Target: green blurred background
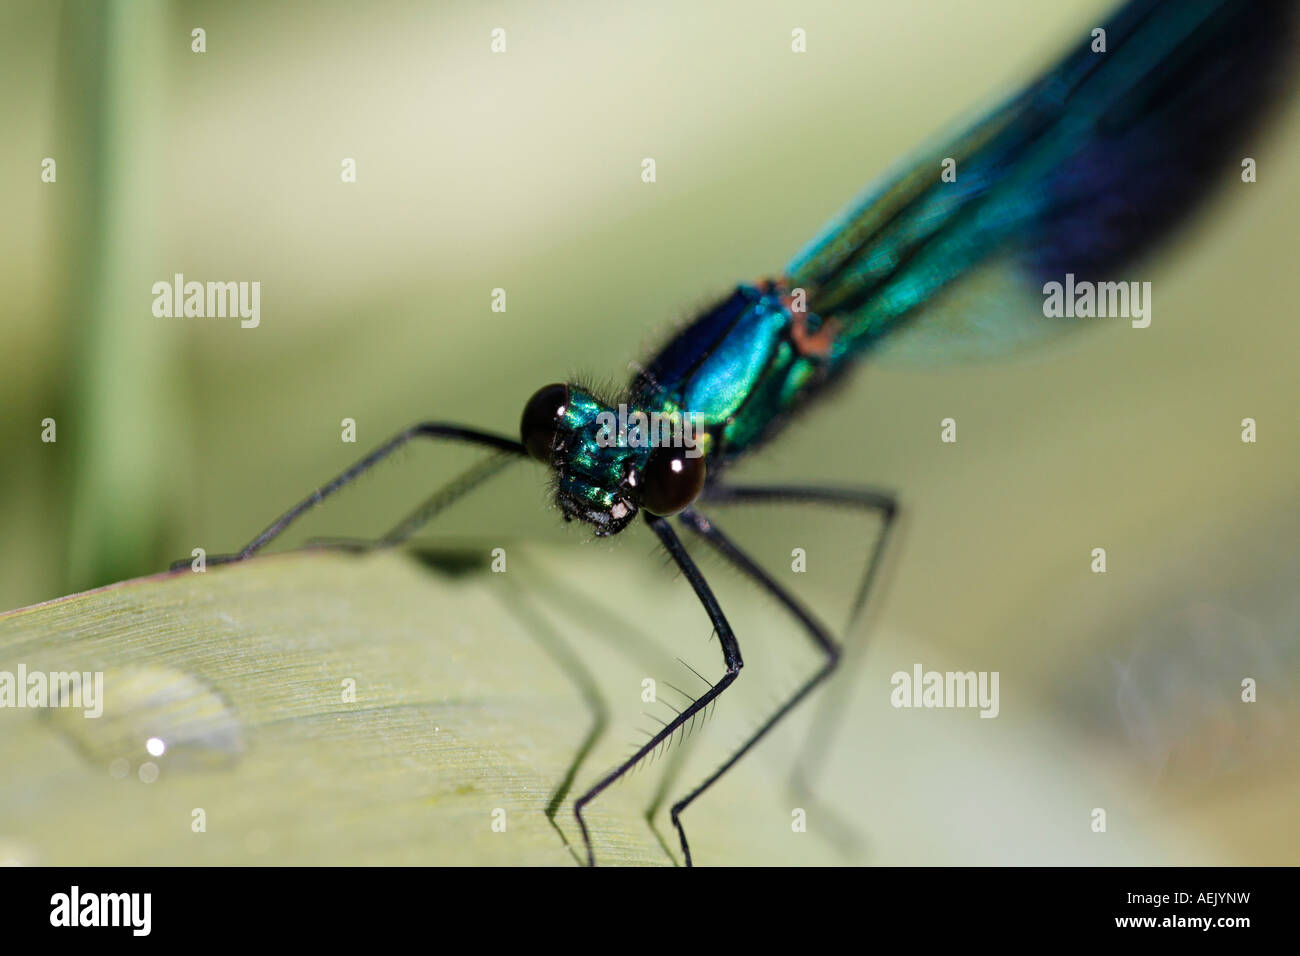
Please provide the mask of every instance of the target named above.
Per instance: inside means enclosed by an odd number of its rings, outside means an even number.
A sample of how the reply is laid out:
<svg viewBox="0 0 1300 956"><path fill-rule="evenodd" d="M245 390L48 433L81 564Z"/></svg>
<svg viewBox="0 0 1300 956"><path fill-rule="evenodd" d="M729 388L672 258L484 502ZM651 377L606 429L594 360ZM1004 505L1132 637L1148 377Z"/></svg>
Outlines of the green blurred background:
<svg viewBox="0 0 1300 956"><path fill-rule="evenodd" d="M1027 78L1091 28L1107 2L727 3L5 3L0 6L0 111L7 127L0 159L0 300L5 304L0 354L0 607L14 607L157 569L199 547L234 550L281 510L405 424L427 417L510 431L535 387L576 374L619 380L673 324L738 281L773 273L864 184L913 147ZM883 636L874 669L1017 667L1031 676L1019 720L1071 724L1192 843L1209 849L1190 861L1298 862L1299 554L1294 223L1300 220L1300 110L1292 99L1256 145L1260 182L1243 186L1229 170L1222 190L1154 268L1155 321L1144 333L1112 321L1052 354L970 368L871 369L744 471L744 477L887 485L900 491L910 520L877 616ZM373 533L467 462L419 449L314 520L303 533ZM553 537L559 549L585 546L584 531L561 528L534 473L519 472L447 516L445 536ZM154 318L151 285L179 271L191 279L261 281L261 327L241 330L237 320ZM777 568L807 525L777 513L746 530ZM660 561L641 537L609 554L655 573ZM1235 702L1241 675L1267 687L1254 711ZM1089 574L1091 548L1108 548L1110 573ZM959 444L940 445L938 422L958 418ZM791 28L808 30L808 54L789 53ZM1245 416L1259 421L1258 444L1238 440ZM492 28L507 29L508 53L489 52ZM358 445L339 442L344 417L358 422ZM658 182L640 182L641 158L657 160ZM43 418L57 419L58 443L40 442ZM57 183L40 181L42 158L57 160ZM343 158L356 158L357 183L340 182ZM192 28L206 30L207 53L191 53ZM507 312L489 310L496 287L507 290Z"/></svg>

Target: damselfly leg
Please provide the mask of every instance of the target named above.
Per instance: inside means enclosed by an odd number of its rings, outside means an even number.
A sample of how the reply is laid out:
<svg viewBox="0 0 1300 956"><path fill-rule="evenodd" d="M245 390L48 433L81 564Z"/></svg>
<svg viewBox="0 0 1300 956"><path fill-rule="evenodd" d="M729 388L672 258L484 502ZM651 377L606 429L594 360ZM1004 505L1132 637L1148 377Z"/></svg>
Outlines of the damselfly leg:
<svg viewBox="0 0 1300 956"><path fill-rule="evenodd" d="M842 660L842 650L826 628L720 530L714 522L690 508L678 518L707 541L734 566L780 602L802 626L816 646L826 656L826 662L733 753L708 779L672 807L673 824L682 832L679 816L684 808L725 773L776 724L819 684L828 678ZM744 486L716 485L705 492L704 501L719 505L756 504L811 504L850 508L881 514L881 528L869 552L868 560L844 631L847 639L877 581L899 511L895 496L888 492L871 488L846 489L793 486ZM844 692L828 695L816 714L813 726L790 781L793 789L805 803L814 798L807 783L816 770L843 715ZM820 819L829 820L837 841L853 842L856 834L828 808L818 807ZM665 775L665 787L674 774ZM690 860L683 835L683 848Z"/></svg>
<svg viewBox="0 0 1300 956"><path fill-rule="evenodd" d="M575 816L586 847L589 866L595 863L594 850L583 814L584 807L636 766L711 704L735 681L743 664L739 644L711 589L666 518L646 513L646 520L693 589L719 638L726 670L722 676L703 693L667 723L631 756L603 778L575 802ZM677 829L687 864L691 863L689 847L684 831L674 810L673 821Z"/></svg>
<svg viewBox="0 0 1300 956"><path fill-rule="evenodd" d="M526 451L520 442L504 436L446 423L424 422L407 428L352 465L281 515L237 553L206 557L206 564L221 564L239 561L252 556L281 534L304 513L343 488L417 438L439 439L465 442L515 456L526 456ZM438 511L444 504L433 510L428 507L439 497L434 496L396 527L390 534L403 531L408 534ZM450 487L458 498L474 485L457 486L455 482ZM172 564L171 570L180 570L190 565L190 559L183 559ZM428 517L417 521L427 510L432 510Z"/></svg>

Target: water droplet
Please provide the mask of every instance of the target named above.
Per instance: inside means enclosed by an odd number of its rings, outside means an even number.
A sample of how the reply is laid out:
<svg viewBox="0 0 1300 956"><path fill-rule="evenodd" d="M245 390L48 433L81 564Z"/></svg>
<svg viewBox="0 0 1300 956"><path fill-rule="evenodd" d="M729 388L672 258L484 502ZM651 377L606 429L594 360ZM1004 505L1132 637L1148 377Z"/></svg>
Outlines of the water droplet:
<svg viewBox="0 0 1300 956"><path fill-rule="evenodd" d="M107 766L112 777L123 779L134 771L146 784L157 780L164 766L168 772L221 769L237 764L245 750L242 727L232 705L214 688L190 674L168 667L132 667L105 671L103 686L103 715L88 718L80 708L51 708L44 713L50 727L67 739L96 766Z"/></svg>

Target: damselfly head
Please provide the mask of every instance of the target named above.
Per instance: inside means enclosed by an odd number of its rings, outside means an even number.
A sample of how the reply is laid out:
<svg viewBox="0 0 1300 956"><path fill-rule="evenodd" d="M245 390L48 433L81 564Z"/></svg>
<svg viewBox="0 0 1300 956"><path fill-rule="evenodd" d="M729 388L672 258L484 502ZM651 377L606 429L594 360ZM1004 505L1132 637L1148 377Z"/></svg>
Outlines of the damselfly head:
<svg viewBox="0 0 1300 956"><path fill-rule="evenodd" d="M532 457L550 466L555 473L557 502L567 520L578 519L594 526L597 536L610 536L624 529L642 508L655 515L671 515L687 507L702 491L705 475L704 458L686 449L655 445L623 427L627 419L625 407L616 409L577 385L552 384L539 389L526 404L521 420L521 440Z"/></svg>

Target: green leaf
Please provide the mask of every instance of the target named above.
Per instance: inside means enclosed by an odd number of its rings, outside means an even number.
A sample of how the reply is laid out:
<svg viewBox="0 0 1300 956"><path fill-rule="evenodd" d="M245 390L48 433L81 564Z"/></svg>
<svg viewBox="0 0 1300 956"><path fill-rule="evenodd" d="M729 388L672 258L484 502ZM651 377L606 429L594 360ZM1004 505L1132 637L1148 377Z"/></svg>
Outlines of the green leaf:
<svg viewBox="0 0 1300 956"><path fill-rule="evenodd" d="M575 864L580 846L571 801L631 752L632 728L657 726L642 718L641 681L652 674L680 684L670 652L654 648L614 611L580 597L586 580L605 598L638 593L695 647L694 663L711 676L721 671L717 643L684 581L611 565L599 547L510 549L508 573L490 574L474 554L459 562L442 556L434 569L394 552L360 557L324 552L301 552L138 579L0 616L0 672L103 672L102 716L89 718L77 707L0 708L7 772L0 790L0 858L40 864ZM839 862L829 841L793 832L785 769L752 755L683 815L697 863ZM672 860L643 817L664 772L706 736L725 748L754 724L753 713L711 720L690 740L603 794L586 811L599 864L669 864ZM672 785L657 819L666 845L681 856L666 807L713 768L723 751L710 750L713 766L694 765ZM493 831L494 811L505 810L506 830ZM161 756L149 751L153 737L164 742Z"/></svg>

